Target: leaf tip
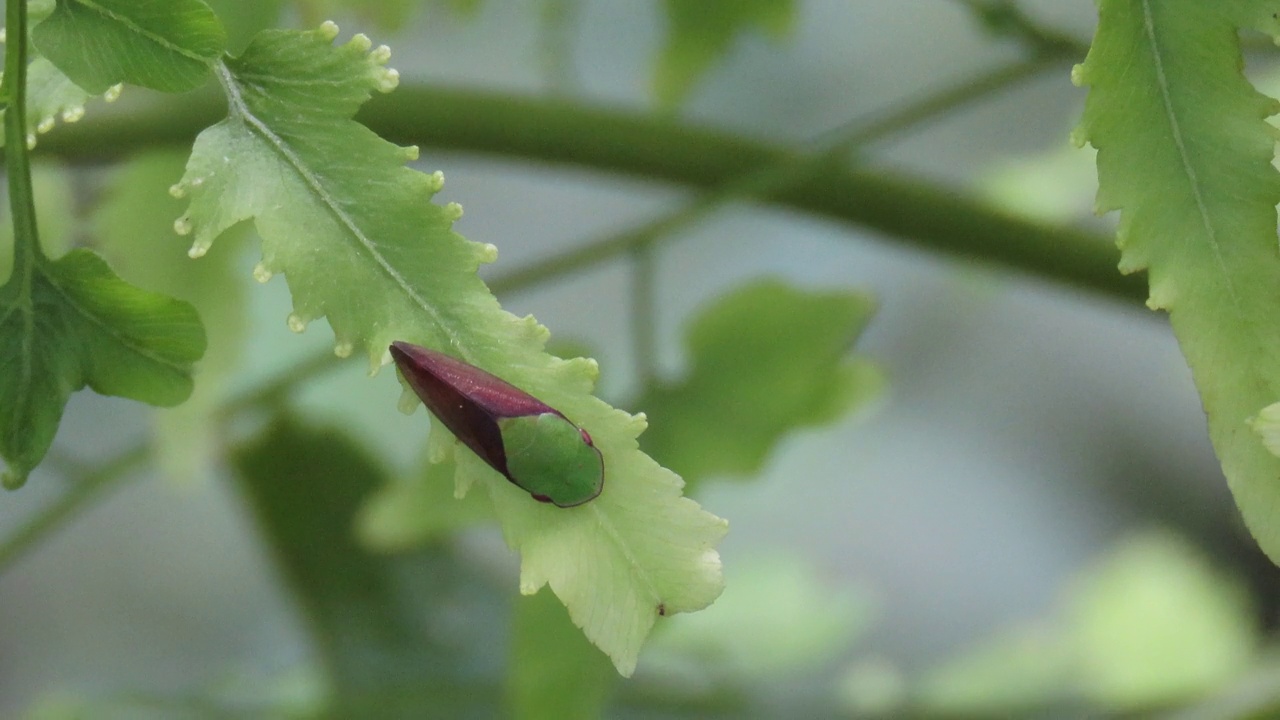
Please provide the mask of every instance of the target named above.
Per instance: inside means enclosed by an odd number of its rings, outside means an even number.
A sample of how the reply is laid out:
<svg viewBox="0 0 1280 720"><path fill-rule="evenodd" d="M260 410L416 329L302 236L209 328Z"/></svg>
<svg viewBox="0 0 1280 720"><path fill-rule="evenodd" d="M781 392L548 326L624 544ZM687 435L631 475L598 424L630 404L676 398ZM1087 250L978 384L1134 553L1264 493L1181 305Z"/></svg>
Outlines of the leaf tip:
<svg viewBox="0 0 1280 720"><path fill-rule="evenodd" d="M340 30L339 26L334 22L330 20L326 20L319 26L318 31L320 36L330 41L337 37Z"/></svg>
<svg viewBox="0 0 1280 720"><path fill-rule="evenodd" d="M25 469L11 468L0 475L0 482L6 490L15 490L24 486L28 478L28 473Z"/></svg>

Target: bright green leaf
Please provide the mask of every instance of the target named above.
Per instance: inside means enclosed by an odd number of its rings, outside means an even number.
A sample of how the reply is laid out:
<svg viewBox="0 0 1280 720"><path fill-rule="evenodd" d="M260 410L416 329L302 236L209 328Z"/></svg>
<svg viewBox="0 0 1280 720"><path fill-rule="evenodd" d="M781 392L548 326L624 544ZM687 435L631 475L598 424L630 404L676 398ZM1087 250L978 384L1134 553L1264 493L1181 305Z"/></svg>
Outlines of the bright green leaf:
<svg viewBox="0 0 1280 720"><path fill-rule="evenodd" d="M1148 270L1151 308L1166 309L1201 396L1211 438L1232 491L1251 531L1274 561L1280 561L1280 461L1246 423L1263 408L1280 400L1280 323L1276 322L1276 289L1280 284L1280 254L1277 250L1275 206L1280 199L1280 177L1271 165L1276 135L1264 119L1276 111L1277 102L1256 92L1243 75L1238 28L1255 27L1276 34L1275 3L1240 0L1206 3L1199 0L1103 0L1096 38L1085 63L1075 70L1076 81L1091 88L1077 137L1098 149L1098 211L1121 210L1118 241L1123 271Z"/></svg>
<svg viewBox="0 0 1280 720"><path fill-rule="evenodd" d="M655 96L663 107L675 107L686 97L697 81L717 61L729 52L731 45L739 35L751 30L761 31L776 38L786 37L794 20L795 8L794 0L665 0L664 4L669 24L666 43L659 56L653 82Z"/></svg>
<svg viewBox="0 0 1280 720"><path fill-rule="evenodd" d="M681 480L638 451L635 441L645 424L591 396L597 370L592 361L558 359L542 351L549 333L531 318L518 319L503 311L475 272L480 263L493 260L495 248L468 242L450 230L461 209L427 202L443 183L443 175L424 175L403 166L417 151L392 146L349 118L372 91L394 88L396 76L382 67L390 53L360 36L339 47L330 44L338 29L328 24L313 32L266 31L217 72L229 99L230 117L200 134L178 192L191 195L191 208L177 226L194 231L193 256L202 255L225 228L252 217L263 241L263 259L254 274L262 280L283 272L295 301L288 325L297 330L323 315L335 332L337 354L366 353L374 370L389 360L388 344L402 340L446 351L533 394L588 431L605 458L605 490L599 498L572 510L541 505L468 451L454 452L460 488L479 482L490 495L508 543L522 553L521 590L530 595L548 582L587 637L608 653L622 673L628 674L661 605L670 613L697 610L711 603L723 587L716 547L726 524L680 495ZM437 439L433 442L453 453L456 446Z"/></svg>
<svg viewBox="0 0 1280 720"><path fill-rule="evenodd" d="M234 232L236 242L227 242L215 252L195 263L187 256L185 244L173 233L172 220L181 211L181 203L168 193L169 186L182 175L185 158L181 153L162 151L136 156L114 172L94 219L101 251L124 281L189 302L198 310L207 333L208 349L198 367L193 395L179 407L157 411L154 422L157 463L172 478L191 478L212 467L218 428L212 417L240 357L246 326L247 283L241 268L239 251L246 232Z"/></svg>
<svg viewBox="0 0 1280 720"><path fill-rule="evenodd" d="M604 717L603 710L609 692L616 679L608 658L584 639L571 621L564 608L549 591L543 590L530 597L520 599L515 607L510 667L508 673L507 701L513 718L572 720L593 720Z"/></svg>
<svg viewBox="0 0 1280 720"><path fill-rule="evenodd" d="M197 314L189 304L132 287L114 275L103 260L89 250L77 249L56 261L38 261L28 273L15 273L0 291L0 453L9 464L6 485L21 484L44 455L52 441L70 393L87 386L101 394L121 396L157 405L174 405L185 400L192 390L191 367L205 349L205 336Z"/></svg>
<svg viewBox="0 0 1280 720"><path fill-rule="evenodd" d="M849 292L808 293L774 280L761 280L723 296L694 320L687 332L691 369L687 377L674 385L656 388L635 403L648 417L652 428L643 436L643 447L693 484L712 474L754 474L785 434L799 427L827 423L879 394L884 384L880 371L867 360L849 356L849 350L873 314L874 303L865 296Z"/></svg>
<svg viewBox="0 0 1280 720"><path fill-rule="evenodd" d="M34 47L82 88L91 93L101 93L111 86L123 82L168 92L180 92L194 88L206 82L212 63L222 54L226 44L225 33L215 14L202 0L59 0L54 13L34 27L31 34Z"/></svg>

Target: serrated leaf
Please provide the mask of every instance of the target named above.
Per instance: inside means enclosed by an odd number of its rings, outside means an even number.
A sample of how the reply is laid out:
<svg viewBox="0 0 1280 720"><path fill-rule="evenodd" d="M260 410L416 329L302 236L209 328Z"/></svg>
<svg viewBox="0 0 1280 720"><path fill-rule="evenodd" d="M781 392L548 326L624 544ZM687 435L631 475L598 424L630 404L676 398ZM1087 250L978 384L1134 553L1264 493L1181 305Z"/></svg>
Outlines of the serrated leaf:
<svg viewBox="0 0 1280 720"><path fill-rule="evenodd" d="M1264 119L1276 111L1276 102L1256 92L1243 76L1238 28L1254 27L1276 34L1273 3L1247 1L1203 3L1196 0L1103 0L1097 34L1086 62L1075 70L1075 80L1091 88L1077 139L1089 141L1098 151L1098 211L1121 210L1119 238L1124 272L1148 269L1151 307L1166 309L1201 396L1212 441L1232 491L1250 529L1273 561L1280 561L1280 459L1270 453L1246 423L1264 407L1280 399L1280 325L1276 321L1276 288L1280 282L1275 205L1280 199L1280 177L1271 165L1275 135Z"/></svg>
<svg viewBox="0 0 1280 720"><path fill-rule="evenodd" d="M572 720L593 720L602 716L608 692L616 680L608 658L584 639L553 594L544 589L531 597L522 598L517 602L513 621L511 663L507 676L507 701L513 718Z"/></svg>
<svg viewBox="0 0 1280 720"><path fill-rule="evenodd" d="M666 42L658 57L653 83L656 98L662 107L675 107L686 97L698 80L717 61L727 54L737 36L753 30L761 31L776 38L786 37L794 20L795 8L793 0L664 0L668 27Z"/></svg>
<svg viewBox="0 0 1280 720"><path fill-rule="evenodd" d="M353 534L354 512L386 477L379 464L340 430L308 426L290 418L275 418L262 434L232 456L243 489L283 575L303 609L333 701L325 717L346 718L495 717L499 700L496 687L478 686L475 668L501 639L506 608L499 597L439 546L399 556L376 556L360 547Z"/></svg>
<svg viewBox="0 0 1280 720"><path fill-rule="evenodd" d="M174 235L172 223L182 206L167 190L182 174L186 156L177 152L160 151L135 156L114 172L93 218L100 249L123 280L189 302L197 309L206 331L209 346L199 366L193 395L179 407L158 411L154 419L154 441L157 463L170 477L187 480L212 467L217 424L212 417L241 355L243 337L247 329L246 306L247 278L242 274L239 252L246 233L234 231L217 252L197 263L187 257L184 245Z"/></svg>
<svg viewBox="0 0 1280 720"><path fill-rule="evenodd" d="M55 261L40 261L27 273L15 273L0 291L0 453L10 466L5 484L20 484L44 455L52 441L69 394L86 386L101 394L125 397L157 405L176 405L190 395L192 365L204 353L205 337L196 312L189 304L135 288L121 280L90 250L78 249Z"/></svg>
<svg viewBox="0 0 1280 720"><path fill-rule="evenodd" d="M713 601L723 587L716 547L726 524L680 496L680 480L638 451L635 441L644 423L592 397L596 366L584 359L565 361L543 352L548 332L531 318L518 319L503 311L475 272L481 262L493 260L494 248L471 243L450 230L461 209L428 203L444 179L412 171L402 164L417 152L392 146L349 118L374 89L390 90L396 77L381 67L389 54L361 37L336 48L330 44L338 29L329 24L314 32L265 31L240 55L218 70L229 99L230 117L200 135L179 190L191 193L191 208L179 224L194 229L193 255L200 255L223 229L252 217L263 240L263 259L255 274L261 279L284 272L294 298L290 325L300 331L308 321L324 316L335 333L339 355L362 350L376 369L388 360L388 345L397 339L448 352L529 392L588 430L605 457L606 486L600 498L574 509L545 508L467 451L454 452L461 486L479 481L489 493L508 542L522 554L521 590L529 595L548 582L590 640L606 651L623 674L629 674L660 606L671 612L698 610Z"/></svg>
<svg viewBox="0 0 1280 720"><path fill-rule="evenodd" d="M196 88L207 80L211 64L220 56L226 45L225 33L215 14L202 0L58 0L54 13L33 28L31 35L35 48L81 87L91 93L101 93L111 86L123 82L167 92L179 92Z"/></svg>
<svg viewBox="0 0 1280 720"><path fill-rule="evenodd" d="M91 95L73 82L46 58L37 57L28 65L28 80L26 112L26 126L29 132L46 132L52 128L58 118L71 122L79 120L84 111L84 104ZM6 110L0 109L0 119ZM4 139L0 138L0 147Z"/></svg>
<svg viewBox="0 0 1280 720"><path fill-rule="evenodd" d="M716 300L691 323L686 336L692 370L679 383L655 388L635 404L647 414L652 428L643 437L643 447L693 484L713 474L749 475L758 471L773 448L792 430L829 422L880 393L885 382L877 367L865 359L849 356L849 350L874 312L874 303L866 296L850 292L805 292L775 280L760 280L744 286Z"/></svg>

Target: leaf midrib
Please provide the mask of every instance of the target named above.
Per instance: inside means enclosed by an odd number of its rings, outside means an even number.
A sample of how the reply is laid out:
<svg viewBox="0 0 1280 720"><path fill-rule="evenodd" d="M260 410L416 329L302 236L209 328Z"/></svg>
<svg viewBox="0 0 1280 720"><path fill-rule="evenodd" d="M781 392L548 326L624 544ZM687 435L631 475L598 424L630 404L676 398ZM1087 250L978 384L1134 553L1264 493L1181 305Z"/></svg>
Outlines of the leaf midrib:
<svg viewBox="0 0 1280 720"><path fill-rule="evenodd" d="M1221 246L1211 219L1190 154L1187 148L1179 121L1173 105L1169 83L1165 73L1162 55L1157 42L1150 0L1142 0L1143 27L1155 70L1157 87L1172 137L1195 204L1200 221L1206 235L1206 240L1220 274L1226 293L1238 316L1241 312L1241 303L1232 276L1223 257Z"/></svg>
<svg viewBox="0 0 1280 720"><path fill-rule="evenodd" d="M212 58L203 56L173 43L163 36L140 26L127 16L121 15L90 0L75 0L75 2L89 11L96 13L105 19L119 23L128 29L159 46L203 65L208 64Z"/></svg>
<svg viewBox="0 0 1280 720"><path fill-rule="evenodd" d="M216 64L216 73L228 99L229 113L240 117L251 130L262 138L298 175L319 201L357 243L373 260L380 271L419 308L428 314L435 325L448 336L452 347L465 361L473 362L473 358L456 332L444 322L443 316L390 264L356 222L334 199L322 182L283 139L272 130L269 125L254 114L239 91L238 78L222 61Z"/></svg>

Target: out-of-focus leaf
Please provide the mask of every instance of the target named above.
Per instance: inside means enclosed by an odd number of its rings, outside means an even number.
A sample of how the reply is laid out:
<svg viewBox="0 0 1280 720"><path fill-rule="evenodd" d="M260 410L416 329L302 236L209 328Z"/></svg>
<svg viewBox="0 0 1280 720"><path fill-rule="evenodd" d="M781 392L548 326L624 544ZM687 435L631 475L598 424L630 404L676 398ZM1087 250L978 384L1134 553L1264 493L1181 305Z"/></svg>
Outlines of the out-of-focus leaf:
<svg viewBox="0 0 1280 720"><path fill-rule="evenodd" d="M513 623L512 649L507 691L512 717L529 719L552 718L559 720L591 720L605 716L602 712L608 692L617 680L609 658L585 639L569 618L567 611L551 592L546 589L517 601Z"/></svg>
<svg viewBox="0 0 1280 720"><path fill-rule="evenodd" d="M264 536L309 624L333 697L332 718L496 717L502 692L491 680L498 674L506 609L498 600L502 594L480 584L439 547L395 556L373 555L359 546L352 532L356 510L385 479L382 469L341 432L306 427L291 419L277 419L260 437L234 454L235 466Z"/></svg>
<svg viewBox="0 0 1280 720"><path fill-rule="evenodd" d="M1070 695L1072 674L1076 666L1075 656L1057 625L1029 623L1003 631L928 674L912 696L921 707L944 714L1010 716L1023 716L1038 708L1052 707Z"/></svg>
<svg viewBox="0 0 1280 720"><path fill-rule="evenodd" d="M655 388L635 403L648 416L651 426L641 441L646 450L681 474L691 486L712 474L754 474L780 439L797 428L830 422L880 394L885 384L880 370L867 359L849 356L850 349L872 315L875 306L867 296L849 292L808 293L774 280L759 280L722 297L695 319L687 331L691 370L682 382Z"/></svg>
<svg viewBox="0 0 1280 720"><path fill-rule="evenodd" d="M372 23L377 29L388 32L394 32L402 29L422 4L422 0L315 0L313 13L319 13L323 18L341 14L354 15L365 22Z"/></svg>
<svg viewBox="0 0 1280 720"><path fill-rule="evenodd" d="M1085 695L1108 708L1140 707L1195 698L1240 675L1251 664L1257 644L1257 629L1245 589L1238 581L1220 576L1190 545L1171 534L1154 533L1129 539L1076 583L1068 605L1068 631L1078 654L1077 673Z"/></svg>
<svg viewBox="0 0 1280 720"><path fill-rule="evenodd" d="M741 34L755 29L775 38L785 37L790 31L795 15L795 0L665 0L668 28L666 42L658 57L653 83L656 98L662 107L675 107L685 98L698 80L717 61L727 54L733 41Z"/></svg>
<svg viewBox="0 0 1280 720"><path fill-rule="evenodd" d="M73 82L47 59L42 57L34 57L28 67L28 89L26 111L26 125L29 139L35 139L38 133L43 133L52 129L59 118L68 123L77 121L84 115L84 104L91 95ZM0 119L5 111L0 109ZM0 137L0 147L4 143Z"/></svg>
<svg viewBox="0 0 1280 720"><path fill-rule="evenodd" d="M686 617L671 618L663 632L656 635L645 654L647 672L673 677L694 684L732 678L745 685L774 682L825 662L847 647L871 619L874 610L870 600L843 589L835 591L819 579L815 571L796 558L769 557L744 560L736 566L734 576L722 598L708 610Z"/></svg>
<svg viewBox="0 0 1280 720"><path fill-rule="evenodd" d="M201 85L208 79L211 65L226 48L226 36L218 18L202 0L60 0L53 14L34 27L31 36L35 48L80 87L91 93L101 93L114 84L125 82L167 92L181 92Z"/></svg>
<svg viewBox="0 0 1280 720"><path fill-rule="evenodd" d="M1254 660L1257 632L1243 587L1234 579L1217 574L1186 542L1166 532L1150 532L1128 539L1068 584L1060 612L1045 621L1022 625L993 638L928 675L915 695L923 707L940 712L1000 716L1019 715L1034 707L1062 706L1083 701L1109 712L1141 710L1194 699L1240 676Z"/></svg>
<svg viewBox="0 0 1280 720"><path fill-rule="evenodd" d="M219 251L194 262L187 256L185 243L173 231L172 219L180 212L181 203L168 193L168 187L182 175L185 158L181 153L161 151L137 156L115 171L94 219L101 251L122 278L145 289L157 291L191 303L199 312L208 336L208 351L197 367L193 395L179 407L158 411L155 419L156 451L159 464L173 478L191 478L212 465L217 426L211 417L238 362L247 324L245 313L247 277L237 260L247 228L232 228Z"/></svg>
<svg viewBox="0 0 1280 720"><path fill-rule="evenodd" d="M387 552L405 550L427 542L440 540L457 529L495 518L487 496L480 493L468 493L462 498L457 498L453 480L456 470L451 459L434 463L424 458L423 468L412 477L389 483L372 494L357 516L357 532L363 544L370 549Z"/></svg>

